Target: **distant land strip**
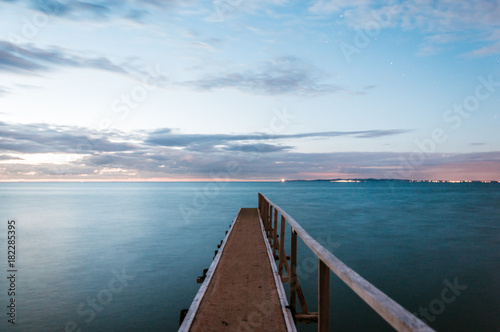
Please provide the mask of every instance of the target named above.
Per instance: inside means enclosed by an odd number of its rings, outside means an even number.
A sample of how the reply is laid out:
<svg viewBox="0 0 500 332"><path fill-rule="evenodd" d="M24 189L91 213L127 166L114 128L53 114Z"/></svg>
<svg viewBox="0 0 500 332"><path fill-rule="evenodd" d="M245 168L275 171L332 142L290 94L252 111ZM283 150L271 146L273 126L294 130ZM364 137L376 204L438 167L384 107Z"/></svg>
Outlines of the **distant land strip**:
<svg viewBox="0 0 500 332"><path fill-rule="evenodd" d="M500 181L494 180L421 180L399 179L381 179L369 178L365 179L365 178L360 179L356 178L350 179L343 179L337 178L339 179L316 179L310 180L300 179L290 180L282 179L281 182L329 182L346 183L369 182L397 182L420 183L500 183Z"/></svg>

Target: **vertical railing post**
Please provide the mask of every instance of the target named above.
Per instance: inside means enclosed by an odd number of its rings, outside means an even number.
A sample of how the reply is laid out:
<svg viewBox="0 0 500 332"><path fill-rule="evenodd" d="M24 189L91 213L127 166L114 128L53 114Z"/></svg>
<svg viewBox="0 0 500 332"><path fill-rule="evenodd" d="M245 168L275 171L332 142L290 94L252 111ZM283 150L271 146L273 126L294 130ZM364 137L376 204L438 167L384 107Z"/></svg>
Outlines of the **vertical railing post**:
<svg viewBox="0 0 500 332"><path fill-rule="evenodd" d="M321 259L318 259L318 316L318 332L329 332L330 316L329 318L330 312L329 306L330 304L330 292L329 288L330 274L330 270L328 266L325 265Z"/></svg>
<svg viewBox="0 0 500 332"><path fill-rule="evenodd" d="M283 266L286 259L286 256L284 248L285 238L285 226L286 220L284 216L281 216L280 232L279 253L279 266L278 270L280 274L280 276L283 276Z"/></svg>
<svg viewBox="0 0 500 332"><path fill-rule="evenodd" d="M273 256L276 256L277 248L278 248L277 245L278 240L277 233L278 215L278 211L276 208L274 211L274 215L273 232Z"/></svg>
<svg viewBox="0 0 500 332"><path fill-rule="evenodd" d="M297 263L297 234L292 226L291 233L291 243L290 266L291 270L290 283L290 306L296 310L297 275L296 271Z"/></svg>
<svg viewBox="0 0 500 332"><path fill-rule="evenodd" d="M273 215L273 206L271 205L270 204L268 214L267 227L267 231L268 241L271 236L272 221Z"/></svg>
<svg viewBox="0 0 500 332"><path fill-rule="evenodd" d="M266 200L264 206L264 215L263 217L264 227L267 233L267 224L269 208L269 204Z"/></svg>
<svg viewBox="0 0 500 332"><path fill-rule="evenodd" d="M261 214L262 208L262 197L260 193L258 195L258 208L259 214Z"/></svg>

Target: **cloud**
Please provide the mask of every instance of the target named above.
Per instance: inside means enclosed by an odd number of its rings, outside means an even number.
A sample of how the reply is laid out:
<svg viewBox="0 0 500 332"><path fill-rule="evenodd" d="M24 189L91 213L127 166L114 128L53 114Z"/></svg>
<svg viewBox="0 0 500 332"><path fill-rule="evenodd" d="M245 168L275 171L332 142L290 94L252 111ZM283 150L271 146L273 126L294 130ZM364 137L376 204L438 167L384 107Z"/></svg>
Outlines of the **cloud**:
<svg viewBox="0 0 500 332"><path fill-rule="evenodd" d="M213 0L213 9L211 15L207 19L208 21L215 22L223 22L230 19L237 17L240 13L248 13L252 14L264 8L268 8L274 6L278 6L285 5L289 0Z"/></svg>
<svg viewBox="0 0 500 332"><path fill-rule="evenodd" d="M233 71L229 70L189 81L169 82L173 85L189 87L201 91L210 91L216 89L236 89L248 93L270 95L293 94L304 96L314 96L335 93L362 94L366 92L356 92L335 84L321 83L328 77L322 71L293 57L286 56L270 60L256 69L243 71ZM49 49L37 47L31 44L17 45L10 42L0 40L0 71L27 75L34 75L55 70L66 67L77 68L89 68L124 74L139 77L147 77L152 75L130 63L122 65L116 63L105 57L89 57L78 55L62 48L53 48ZM164 84L169 81L164 73L157 73L156 80ZM0 89L0 94L6 92Z"/></svg>
<svg viewBox="0 0 500 332"><path fill-rule="evenodd" d="M181 84L203 91L210 91L216 89L236 89L245 92L257 94L273 95L286 94L310 95L311 96L341 92L348 93L354 93L343 87L335 84L321 83L327 75L316 68L310 65L305 64L295 57L286 56L270 60L266 63L255 70L239 71L226 71L226 72L190 81L184 82Z"/></svg>
<svg viewBox="0 0 500 332"><path fill-rule="evenodd" d="M134 79L144 81L145 77L155 85L160 86L165 86L168 82L167 76L162 72L158 66L154 69L149 67L144 68L139 66L129 59L122 59L121 64L106 57L101 56L81 55L60 47L44 48L38 47L31 44L16 44L6 41L0 40L0 72L4 72L13 73L21 75L41 75L42 73L55 71L64 68L86 68L99 70L126 75ZM4 94L8 91L0 87L0 95ZM24 84L24 88L29 87Z"/></svg>
<svg viewBox="0 0 500 332"><path fill-rule="evenodd" d="M283 151L289 150L293 147L289 146L282 146L270 144L261 143L259 144L234 144L224 147L223 146L223 150L229 151L250 152L254 152L263 153Z"/></svg>
<svg viewBox="0 0 500 332"><path fill-rule="evenodd" d="M359 9L358 13L364 13L371 14L363 18L373 21L378 11L392 8L391 12L398 15L392 18L400 23L400 25L406 28L419 28L436 33L444 33L466 29L488 26L500 26L498 19L500 12L500 4L496 1L485 0L469 1L440 1L418 0L404 0L400 1L392 0L379 1L367 0L318 0L309 7L309 11L313 13L322 15L329 14L334 14Z"/></svg>
<svg viewBox="0 0 500 332"><path fill-rule="evenodd" d="M369 177L384 178L462 178L466 175L493 179L500 178L500 151L477 153L444 153L427 154L415 165L407 161L416 159L413 153L369 152L300 153L293 151L293 140L342 137L343 136L361 139L374 139L378 137L398 135L408 132L403 130L378 130L343 132L304 133L284 135L272 135L259 133L230 135L224 134L185 134L177 133L169 128L127 134L120 132L100 132L79 127L42 124L8 124L0 122L0 180L27 179L162 179L214 179L218 177L249 180L266 179L302 179L352 177L365 178ZM80 155L65 163L49 162L28 165L29 155L43 153ZM235 170L228 175L228 168Z"/></svg>
<svg viewBox="0 0 500 332"><path fill-rule="evenodd" d="M402 134L408 132L408 130L379 130L357 131L349 131L343 132L339 131L291 134L266 134L262 133L246 134L236 134L232 135L226 134L178 134L169 129L161 129L150 133L144 143L152 145L171 147L184 147L189 148L194 145L209 144L212 146L222 145L226 145L231 142L244 142L281 140L285 140L309 138L327 138L343 136L348 136L356 138L373 138L385 136L389 136Z"/></svg>
<svg viewBox="0 0 500 332"><path fill-rule="evenodd" d="M83 154L103 152L111 152L132 150L136 148L132 143L114 142L112 140L118 138L110 135L110 137L102 136L100 133L77 127L51 126L44 124L17 124L13 125L0 122L0 152L31 153L72 153Z"/></svg>
<svg viewBox="0 0 500 332"><path fill-rule="evenodd" d="M7 155L2 155L4 154L0 155L0 160L23 160L23 159L18 157Z"/></svg>
<svg viewBox="0 0 500 332"><path fill-rule="evenodd" d="M500 54L500 35L494 32L499 31L500 23L497 17L500 17L500 5L499 1L479 0L474 2L464 1L457 2L447 1L439 1L435 2L425 1L418 2L412 1L407 1L403 3L402 10L399 17L401 21L401 26L408 29L419 29L430 35L426 40L423 46L424 50L421 54L427 53L432 54L440 50L441 46L459 42L468 43L473 47L481 43L486 45L466 53L465 55L478 57L491 55Z"/></svg>
<svg viewBox="0 0 500 332"><path fill-rule="evenodd" d="M65 17L80 20L92 20L103 21L112 18L122 18L139 21L146 15L156 10L182 4L182 1L166 0L167 1L144 0L117 1L115 0L102 0L98 2L94 1L70 1L48 0L41 1L37 0L0 0L4 2L10 2L23 3L36 10L50 16Z"/></svg>
<svg viewBox="0 0 500 332"><path fill-rule="evenodd" d="M24 3L31 8L38 11L51 16L62 17L78 20L83 20L106 21L112 19L125 19L143 23L149 15L153 15L162 10L187 9L197 14L199 13L200 5L200 1L192 0L134 0L122 1L112 0L90 1L77 0L71 1L49 0L0 0L6 2ZM263 8L285 4L287 0L217 0L208 2L211 7L203 10L204 14L210 13L207 21L223 21L240 13L253 13Z"/></svg>
<svg viewBox="0 0 500 332"><path fill-rule="evenodd" d="M227 178L253 180L263 179L274 180L283 178L290 179L307 179L348 177L355 178L430 179L495 179L499 177L500 152L465 154L429 154L423 163L414 168L409 168L401 161L410 157L410 153L358 152L326 153L296 153L285 151L277 151L273 153L263 153L250 156L245 152L231 151L219 151L215 153L198 153L182 150L164 149L153 154L149 151L123 152L88 155L69 165L24 165L2 164L8 177L27 177L16 172L32 173L37 172L36 176L49 178L54 175L63 175L73 179L77 176L94 179L146 179L151 178L188 179L223 179ZM0 175L5 178L6 174Z"/></svg>
<svg viewBox="0 0 500 332"><path fill-rule="evenodd" d="M194 48L202 49L203 50L207 50L211 52L214 52L218 50L213 46L208 43L204 42L197 41L195 42L191 42L189 45Z"/></svg>
<svg viewBox="0 0 500 332"><path fill-rule="evenodd" d="M127 134L119 132L102 132L74 126L68 126L41 124L11 124L0 122L0 152L15 153L62 153L85 154L115 153L119 152L128 153L149 151L165 147L171 152L180 147L192 152L212 152L231 151L264 153L274 151L285 151L293 147L267 143L271 141L311 138L328 138L340 136L348 136L360 138L370 138L403 134L407 130L380 130L341 132L324 132L283 135L273 135L260 133L231 135L225 134L189 134L175 133L171 128L164 128L139 134L135 133Z"/></svg>
<svg viewBox="0 0 500 332"><path fill-rule="evenodd" d="M348 8L351 8L363 6L367 6L370 4L370 0L329 0L327 1L323 0L319 0L309 8L309 12L310 11L316 14L328 14L337 13Z"/></svg>
<svg viewBox="0 0 500 332"><path fill-rule="evenodd" d="M310 12L317 15L337 15L342 12L343 18L348 26L355 29L363 29L369 25L378 24L381 28L397 26L407 30L420 30L425 36L419 55L432 55L442 50L442 46L462 42L468 42L473 48L480 42L486 45L466 53L466 55L476 57L500 54L500 33L496 33L500 27L500 3L496 1L485 0L469 1L447 1L405 0L400 1L390 0L384 1L360 0L318 0L309 7Z"/></svg>
<svg viewBox="0 0 500 332"><path fill-rule="evenodd" d="M500 54L500 39L499 41L495 43L481 48L468 53L466 55L474 57L480 57Z"/></svg>
<svg viewBox="0 0 500 332"><path fill-rule="evenodd" d="M53 70L59 67L91 68L120 73L127 73L127 70L115 64L110 60L104 57L85 57L71 53L61 48L45 49L36 47L30 44L24 45L19 45L0 40L0 71L17 73L22 74L31 74Z"/></svg>

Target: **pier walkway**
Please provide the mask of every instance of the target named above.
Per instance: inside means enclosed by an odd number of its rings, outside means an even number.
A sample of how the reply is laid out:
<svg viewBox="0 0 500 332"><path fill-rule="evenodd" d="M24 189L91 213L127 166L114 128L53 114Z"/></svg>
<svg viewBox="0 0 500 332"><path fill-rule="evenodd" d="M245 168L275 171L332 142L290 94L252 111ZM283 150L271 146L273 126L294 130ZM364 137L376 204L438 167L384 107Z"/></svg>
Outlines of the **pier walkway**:
<svg viewBox="0 0 500 332"><path fill-rule="evenodd" d="M277 282L277 272L274 259L270 254L269 246L264 237L265 235L257 208L242 208L232 225L225 239L213 264L215 271L208 271L206 279L200 290L204 292L203 298L199 301L195 316L186 315L184 323L188 323L192 319L190 328L182 326L180 331L276 331L295 331L292 315L287 315L288 309L284 308L282 301L286 301L281 281Z"/></svg>
<svg viewBox="0 0 500 332"><path fill-rule="evenodd" d="M242 208L231 225L212 263L204 276L198 278L203 282L179 328L179 332L219 331L296 331L295 323L318 323L318 332L330 331L330 272L332 272L396 330L412 332L434 332L431 328L347 266L313 238L286 212L259 192L258 208ZM317 313L310 311L297 274L297 244L299 237L318 259ZM288 299L282 283L289 284ZM285 243L289 248L289 252L285 252Z"/></svg>

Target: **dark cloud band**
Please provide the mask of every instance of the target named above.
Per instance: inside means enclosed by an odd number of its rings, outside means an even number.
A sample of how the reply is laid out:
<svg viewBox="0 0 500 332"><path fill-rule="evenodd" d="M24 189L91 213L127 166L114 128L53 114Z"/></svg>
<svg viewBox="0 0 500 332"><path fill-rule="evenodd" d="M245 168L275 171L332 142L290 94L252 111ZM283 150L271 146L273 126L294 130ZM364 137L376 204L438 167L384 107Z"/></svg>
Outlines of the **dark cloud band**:
<svg viewBox="0 0 500 332"><path fill-rule="evenodd" d="M319 178L330 175L358 177L417 178L440 171L444 174L454 169L476 170L498 175L500 152L431 154L417 153L370 152L300 153L293 151L292 141L311 138L333 138L342 136L360 139L374 139L378 137L403 135L407 130L384 130L307 133L283 135L253 134L228 135L224 134L201 135L179 134L168 128L145 132L140 135L115 132L101 132L78 127L37 124L8 124L0 122L0 179L15 179L28 173L41 179L57 176L75 178L159 178L164 177L177 178L213 178L225 172L229 163L237 165L238 173L232 175L236 179ZM22 156L34 153L61 153L80 154L80 158L65 164L22 164L16 163ZM21 154L20 158L11 154Z"/></svg>

